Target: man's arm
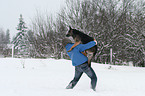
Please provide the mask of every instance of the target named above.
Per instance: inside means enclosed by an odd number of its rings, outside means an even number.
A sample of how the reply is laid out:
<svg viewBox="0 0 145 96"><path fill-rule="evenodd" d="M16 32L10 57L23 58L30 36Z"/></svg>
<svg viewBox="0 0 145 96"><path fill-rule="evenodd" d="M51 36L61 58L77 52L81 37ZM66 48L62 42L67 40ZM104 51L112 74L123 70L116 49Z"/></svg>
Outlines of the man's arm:
<svg viewBox="0 0 145 96"><path fill-rule="evenodd" d="M97 45L97 41L95 40L93 41L91 41L86 44L81 44L80 51L81 52L85 51L85 50L90 48L96 45Z"/></svg>

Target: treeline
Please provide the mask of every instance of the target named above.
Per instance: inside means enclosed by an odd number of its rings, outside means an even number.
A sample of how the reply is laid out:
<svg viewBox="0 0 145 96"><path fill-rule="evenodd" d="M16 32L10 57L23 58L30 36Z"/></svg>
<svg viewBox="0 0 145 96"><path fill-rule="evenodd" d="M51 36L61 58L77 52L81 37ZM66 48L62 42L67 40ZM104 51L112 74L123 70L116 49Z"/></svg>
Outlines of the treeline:
<svg viewBox="0 0 145 96"><path fill-rule="evenodd" d="M9 50L7 49L9 49L7 44L10 44L10 32L8 28L5 32L1 27L0 29L0 54L7 56L9 55Z"/></svg>
<svg viewBox="0 0 145 96"><path fill-rule="evenodd" d="M66 2L66 6L60 10L58 14L56 19L55 19L50 15L38 13L37 15L32 21L30 29L28 32L29 41L32 46L33 52L36 53L30 56L35 57L42 57L46 58L48 57L63 58L67 58L67 56L61 45L61 40L64 38L69 26L73 28L77 29L95 38L98 42L98 52L94 60L95 62L104 63L110 63L110 50L112 47L113 51L113 63L116 64L122 64L122 62L126 62L133 61L135 67L136 66L145 66L145 14L144 8L145 2L142 0L139 1L135 0L74 0L67 0Z"/></svg>

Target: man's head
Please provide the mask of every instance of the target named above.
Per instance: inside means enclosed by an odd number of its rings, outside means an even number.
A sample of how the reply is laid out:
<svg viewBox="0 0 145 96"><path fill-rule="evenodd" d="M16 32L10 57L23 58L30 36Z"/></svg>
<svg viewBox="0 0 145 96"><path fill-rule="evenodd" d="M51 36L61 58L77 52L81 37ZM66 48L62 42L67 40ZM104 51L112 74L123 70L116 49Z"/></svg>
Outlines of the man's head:
<svg viewBox="0 0 145 96"><path fill-rule="evenodd" d="M72 43L72 41L70 39L66 38L62 40L62 44L64 48L68 43Z"/></svg>

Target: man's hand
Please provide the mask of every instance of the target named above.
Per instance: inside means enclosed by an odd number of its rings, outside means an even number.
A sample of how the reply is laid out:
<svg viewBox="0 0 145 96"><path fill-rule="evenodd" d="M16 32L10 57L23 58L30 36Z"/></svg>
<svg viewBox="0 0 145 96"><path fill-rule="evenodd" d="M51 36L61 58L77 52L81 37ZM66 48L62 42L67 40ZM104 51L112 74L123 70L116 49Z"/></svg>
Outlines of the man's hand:
<svg viewBox="0 0 145 96"><path fill-rule="evenodd" d="M95 38L94 41L96 44L94 45L97 45L97 42Z"/></svg>

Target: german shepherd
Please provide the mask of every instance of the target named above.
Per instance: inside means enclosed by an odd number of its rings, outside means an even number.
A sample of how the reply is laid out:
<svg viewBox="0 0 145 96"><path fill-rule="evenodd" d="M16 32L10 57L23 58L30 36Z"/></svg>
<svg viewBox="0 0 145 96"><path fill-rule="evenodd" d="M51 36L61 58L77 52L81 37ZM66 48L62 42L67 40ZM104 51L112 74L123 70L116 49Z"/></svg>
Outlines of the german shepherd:
<svg viewBox="0 0 145 96"><path fill-rule="evenodd" d="M68 52L69 52L75 47L79 44L81 44L79 43L85 44L91 41L95 41L93 40L95 39L87 35L82 32L79 31L75 29L73 29L70 27L68 28L70 28L67 34L65 35L68 37L72 36L75 42L75 43ZM83 52L84 55L88 57L88 63L90 67L91 65L91 59L96 55L97 51L97 45L95 45L95 46L91 48L86 50L84 54Z"/></svg>

